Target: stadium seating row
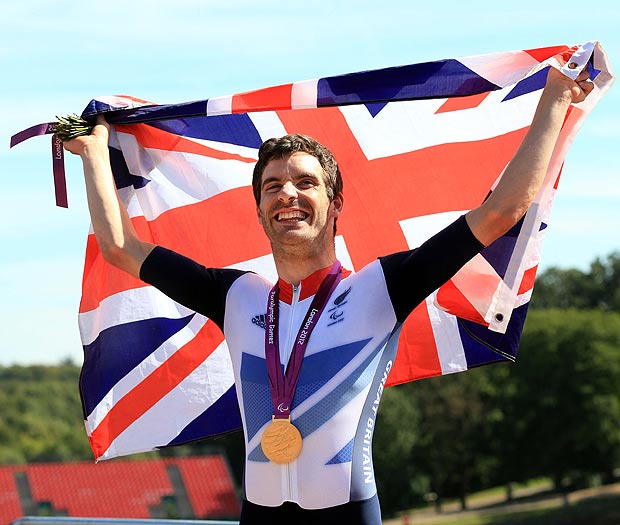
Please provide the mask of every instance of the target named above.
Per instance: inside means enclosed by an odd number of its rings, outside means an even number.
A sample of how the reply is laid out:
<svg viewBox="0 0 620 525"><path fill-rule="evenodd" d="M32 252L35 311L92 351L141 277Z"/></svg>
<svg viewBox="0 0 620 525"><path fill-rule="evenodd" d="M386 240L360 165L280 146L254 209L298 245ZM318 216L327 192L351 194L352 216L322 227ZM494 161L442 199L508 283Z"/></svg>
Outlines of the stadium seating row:
<svg viewBox="0 0 620 525"><path fill-rule="evenodd" d="M25 514L45 514L87 517L118 517L129 518L180 517L205 519L224 518L238 518L240 508L233 481L225 459L220 454L210 456L145 460L113 460L96 464L89 462L36 464L0 467L0 525L6 525ZM190 515L168 516L162 514L162 505L173 504L183 491L191 507ZM24 473L30 494L21 494L16 479L18 473ZM177 468L181 475L181 487L171 481L168 471L170 467Z"/></svg>

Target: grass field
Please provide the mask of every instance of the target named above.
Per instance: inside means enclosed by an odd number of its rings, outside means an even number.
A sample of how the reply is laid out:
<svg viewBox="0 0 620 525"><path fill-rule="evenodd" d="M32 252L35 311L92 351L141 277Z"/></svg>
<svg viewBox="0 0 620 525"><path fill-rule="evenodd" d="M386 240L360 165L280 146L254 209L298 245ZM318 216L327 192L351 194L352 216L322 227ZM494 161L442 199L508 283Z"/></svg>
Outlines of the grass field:
<svg viewBox="0 0 620 525"><path fill-rule="evenodd" d="M539 492L535 487L525 491L522 497L517 496L511 503L502 503L503 494L501 490L488 491L473 495L468 499L470 510L458 511L452 506L446 506L446 510L439 515L430 509L418 510L406 513L399 519L385 521L385 525L416 524L442 525L620 525L620 483L596 488L573 492L568 495L568 503L559 495L550 492L546 487L541 486Z"/></svg>

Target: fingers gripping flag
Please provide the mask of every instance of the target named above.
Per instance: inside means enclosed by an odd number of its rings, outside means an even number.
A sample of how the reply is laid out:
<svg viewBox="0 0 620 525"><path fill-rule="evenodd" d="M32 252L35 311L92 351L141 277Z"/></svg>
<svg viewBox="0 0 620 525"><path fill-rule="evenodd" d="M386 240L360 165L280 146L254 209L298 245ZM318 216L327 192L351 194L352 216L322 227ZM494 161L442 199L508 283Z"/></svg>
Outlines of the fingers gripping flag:
<svg viewBox="0 0 620 525"><path fill-rule="evenodd" d="M414 311L403 328L398 355L388 385L458 371L498 360L514 360L533 285L543 238L565 154L580 125L614 80L604 52L596 41L579 46L561 46L423 63L295 83L231 96L175 105L157 105L124 96L92 100L82 116L89 119L102 112L113 126L110 149L115 181L141 238L180 252L207 266L251 269L275 280L276 274L268 242L257 221L251 186L252 171L260 144L266 139L296 132L312 136L333 150L343 172L347 209L338 221L337 254L345 266L355 271L382 254L413 248L459 215L479 205L492 190L529 127L550 66L575 77L586 66L597 87L584 103L571 107L553 155L544 187L521 222L480 254ZM87 432L97 460L182 443L241 427L225 338L212 321L172 301L158 291L106 264L91 233L88 240L79 320L85 355L81 384Z"/></svg>

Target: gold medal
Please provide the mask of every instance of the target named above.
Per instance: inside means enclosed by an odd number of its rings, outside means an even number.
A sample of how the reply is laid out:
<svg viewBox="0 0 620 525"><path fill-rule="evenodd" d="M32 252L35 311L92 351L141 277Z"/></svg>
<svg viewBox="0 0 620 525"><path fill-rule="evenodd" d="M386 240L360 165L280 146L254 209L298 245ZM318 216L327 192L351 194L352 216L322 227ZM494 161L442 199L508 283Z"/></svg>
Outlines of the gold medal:
<svg viewBox="0 0 620 525"><path fill-rule="evenodd" d="M303 320L293 347L285 373L282 371L279 348L279 286L277 282L268 294L265 336L265 354L273 411L285 417L280 418L272 417L272 422L265 430L261 438L261 448L268 459L278 464L288 464L300 454L302 447L302 438L298 429L291 423L290 412L307 344L311 334L332 293L342 278L341 264L336 260L319 287Z"/></svg>
<svg viewBox="0 0 620 525"><path fill-rule="evenodd" d="M279 464L287 464L297 457L301 451L302 447L302 438L300 432L290 421L290 417L285 419L277 419L273 416L271 424L264 430L261 440L261 446L264 453L269 460Z"/></svg>

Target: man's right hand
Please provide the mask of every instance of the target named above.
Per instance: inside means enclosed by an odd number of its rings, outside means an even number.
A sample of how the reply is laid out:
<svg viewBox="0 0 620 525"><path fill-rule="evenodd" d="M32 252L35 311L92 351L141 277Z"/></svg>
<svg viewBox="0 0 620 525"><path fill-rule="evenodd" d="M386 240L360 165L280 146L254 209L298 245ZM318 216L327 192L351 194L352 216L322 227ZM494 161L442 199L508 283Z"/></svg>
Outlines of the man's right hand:
<svg viewBox="0 0 620 525"><path fill-rule="evenodd" d="M90 134L77 137L63 143L65 149L74 154L81 156L83 159L91 155L95 152L107 152L110 128L103 115L98 115L96 124Z"/></svg>
<svg viewBox="0 0 620 525"><path fill-rule="evenodd" d="M100 114L90 135L80 136L65 142L64 146L66 150L82 158L89 210L93 227L102 255L107 262L138 278L142 263L155 246L151 243L139 239L125 208L117 193L111 168L108 145L110 126Z"/></svg>

